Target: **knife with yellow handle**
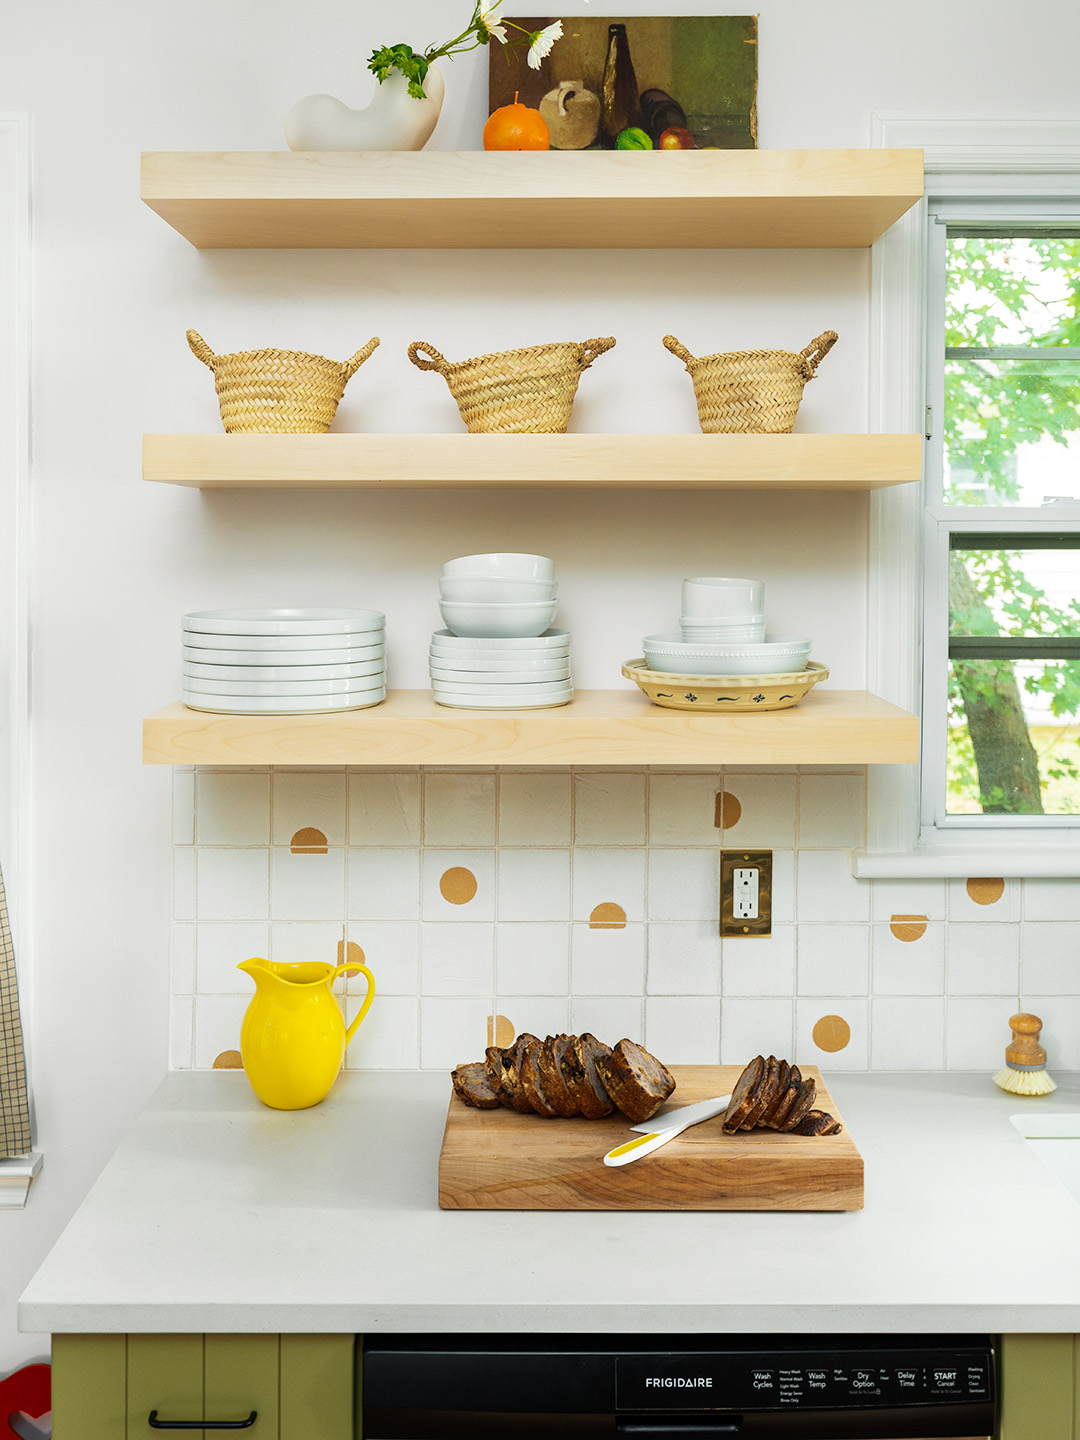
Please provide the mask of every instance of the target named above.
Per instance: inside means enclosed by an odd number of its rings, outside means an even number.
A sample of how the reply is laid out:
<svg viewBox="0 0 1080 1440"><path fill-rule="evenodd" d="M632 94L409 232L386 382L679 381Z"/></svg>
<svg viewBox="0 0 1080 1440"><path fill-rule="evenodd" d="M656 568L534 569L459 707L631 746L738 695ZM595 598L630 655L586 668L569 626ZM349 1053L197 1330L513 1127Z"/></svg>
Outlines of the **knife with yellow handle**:
<svg viewBox="0 0 1080 1440"><path fill-rule="evenodd" d="M626 1165L651 1153L687 1129L724 1112L732 1096L725 1095L678 1108L630 1128L641 1133L635 1138L614 1148L602 1158L605 1166L616 1167Z"/></svg>

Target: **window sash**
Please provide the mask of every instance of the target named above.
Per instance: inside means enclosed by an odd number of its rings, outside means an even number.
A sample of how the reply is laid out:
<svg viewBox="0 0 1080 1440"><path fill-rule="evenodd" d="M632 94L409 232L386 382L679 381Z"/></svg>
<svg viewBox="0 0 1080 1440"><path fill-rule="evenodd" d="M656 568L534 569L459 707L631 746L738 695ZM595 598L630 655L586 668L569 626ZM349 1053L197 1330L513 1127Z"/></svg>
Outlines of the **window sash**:
<svg viewBox="0 0 1080 1440"><path fill-rule="evenodd" d="M1051 548L1080 542L1080 476L1075 501L1048 503L1037 509L990 503L979 507L946 505L944 494L944 385L946 360L966 358L1064 360L1080 359L1080 347L945 347L946 247L948 236L1071 238L1080 230L1080 208L1075 198L1050 207L1046 202L987 201L931 201L927 208L925 364L927 431L923 495L924 573L922 757L920 819L924 842L1006 832L1077 844L1080 816L947 815L946 769L949 660L954 658L1047 659L1080 659L1080 637L949 637L948 563L950 548L1021 548ZM1001 224L990 217L1001 213Z"/></svg>

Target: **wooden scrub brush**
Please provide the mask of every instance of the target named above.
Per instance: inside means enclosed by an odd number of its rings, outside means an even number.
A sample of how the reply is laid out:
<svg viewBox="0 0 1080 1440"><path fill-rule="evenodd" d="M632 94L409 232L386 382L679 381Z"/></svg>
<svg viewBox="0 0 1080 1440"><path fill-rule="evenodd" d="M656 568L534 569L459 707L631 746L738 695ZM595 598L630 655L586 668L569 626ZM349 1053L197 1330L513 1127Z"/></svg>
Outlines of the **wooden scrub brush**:
<svg viewBox="0 0 1080 1440"><path fill-rule="evenodd" d="M1047 1055L1038 1039L1042 1026L1042 1020L1033 1014L1022 1013L1012 1016L1009 1022L1012 1032L1012 1041L1005 1050L1006 1066L993 1077L995 1083L1003 1090L1020 1095L1035 1096L1049 1094L1057 1089L1056 1083L1045 1071Z"/></svg>

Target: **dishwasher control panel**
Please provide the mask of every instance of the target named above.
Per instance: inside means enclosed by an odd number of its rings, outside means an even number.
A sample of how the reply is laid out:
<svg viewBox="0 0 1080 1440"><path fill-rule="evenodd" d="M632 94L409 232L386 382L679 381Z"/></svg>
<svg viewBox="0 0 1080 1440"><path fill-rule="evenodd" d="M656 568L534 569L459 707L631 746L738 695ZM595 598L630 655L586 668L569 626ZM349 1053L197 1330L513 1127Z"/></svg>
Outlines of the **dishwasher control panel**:
<svg viewBox="0 0 1080 1440"><path fill-rule="evenodd" d="M728 1411L889 1408L989 1402L994 1399L991 1351L910 1351L802 1352L723 1353L625 1354L616 1357L616 1408L617 1412L677 1411Z"/></svg>

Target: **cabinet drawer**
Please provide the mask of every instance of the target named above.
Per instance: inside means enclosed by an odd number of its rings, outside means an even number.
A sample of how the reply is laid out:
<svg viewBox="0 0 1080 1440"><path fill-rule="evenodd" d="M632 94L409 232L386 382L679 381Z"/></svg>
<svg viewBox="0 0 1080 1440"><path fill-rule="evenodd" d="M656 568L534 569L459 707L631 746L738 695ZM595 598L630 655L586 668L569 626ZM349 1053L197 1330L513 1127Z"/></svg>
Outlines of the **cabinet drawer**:
<svg viewBox="0 0 1080 1440"><path fill-rule="evenodd" d="M353 1373L354 1336L348 1335L134 1335L122 1336L53 1336L53 1416L55 1433L64 1440L214 1440L234 1435L249 1440L354 1440ZM252 1424L236 1428L254 1412ZM159 1426L149 1423L153 1412Z"/></svg>

